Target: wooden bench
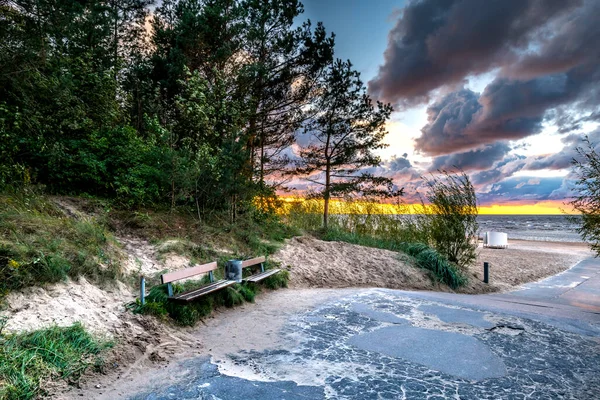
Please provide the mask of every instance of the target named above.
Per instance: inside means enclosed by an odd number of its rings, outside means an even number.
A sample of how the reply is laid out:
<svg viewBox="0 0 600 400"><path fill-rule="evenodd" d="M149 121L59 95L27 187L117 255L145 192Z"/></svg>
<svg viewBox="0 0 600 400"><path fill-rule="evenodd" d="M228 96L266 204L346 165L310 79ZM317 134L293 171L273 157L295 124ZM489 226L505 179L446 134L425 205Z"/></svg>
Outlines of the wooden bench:
<svg viewBox="0 0 600 400"><path fill-rule="evenodd" d="M264 279L281 271L279 269L275 269L265 270L264 265L267 259L263 256L264 257L259 257L243 261L242 262L242 270L245 268L252 268L260 264L260 272L252 275L243 279L243 282L251 282L255 283Z"/></svg>
<svg viewBox="0 0 600 400"><path fill-rule="evenodd" d="M205 295L219 290L237 283L235 281L225 280L214 281L214 276L213 271L218 269L217 261L206 264L200 265L161 275L161 284L167 284L169 299L170 300L178 302L188 302ZM172 282L206 273L209 274L210 283L199 288L182 293L174 296L173 291Z"/></svg>

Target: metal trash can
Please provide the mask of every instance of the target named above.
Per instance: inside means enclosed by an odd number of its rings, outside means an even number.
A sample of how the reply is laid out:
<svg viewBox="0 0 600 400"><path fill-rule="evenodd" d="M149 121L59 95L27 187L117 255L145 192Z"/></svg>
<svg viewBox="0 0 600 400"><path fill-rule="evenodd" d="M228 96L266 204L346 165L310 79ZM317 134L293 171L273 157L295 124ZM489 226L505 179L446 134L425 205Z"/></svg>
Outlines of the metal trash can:
<svg viewBox="0 0 600 400"><path fill-rule="evenodd" d="M230 280L234 280L239 283L243 282L242 281L242 261L240 260L229 260L226 265L226 279Z"/></svg>

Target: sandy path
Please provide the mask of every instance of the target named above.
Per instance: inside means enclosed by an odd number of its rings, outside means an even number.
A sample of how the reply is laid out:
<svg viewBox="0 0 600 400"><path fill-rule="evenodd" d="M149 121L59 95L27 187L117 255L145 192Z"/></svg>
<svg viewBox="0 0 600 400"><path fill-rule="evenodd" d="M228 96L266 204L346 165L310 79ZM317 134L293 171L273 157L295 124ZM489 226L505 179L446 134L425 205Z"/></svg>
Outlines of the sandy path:
<svg viewBox="0 0 600 400"><path fill-rule="evenodd" d="M134 363L131 367L105 371L106 375L94 375L86 377L79 388L69 387L65 393L55 395L53 399L75 399L88 398L112 400L119 398L125 393L131 393L132 389L144 390L155 380L159 379L167 381L175 377L169 376L169 371L159 372L171 361L179 361L200 356L210 356L222 372L241 377L248 375L248 370L238 365L227 356L241 351L290 348L294 344L282 341L281 330L290 317L312 309L332 299L357 293L358 289L288 289L275 291L264 291L258 296L254 304L247 304L231 309L220 309L194 328L183 329L182 336L158 339L171 345L167 354L150 362ZM151 348L158 347L154 343ZM180 342L178 346L174 342Z"/></svg>

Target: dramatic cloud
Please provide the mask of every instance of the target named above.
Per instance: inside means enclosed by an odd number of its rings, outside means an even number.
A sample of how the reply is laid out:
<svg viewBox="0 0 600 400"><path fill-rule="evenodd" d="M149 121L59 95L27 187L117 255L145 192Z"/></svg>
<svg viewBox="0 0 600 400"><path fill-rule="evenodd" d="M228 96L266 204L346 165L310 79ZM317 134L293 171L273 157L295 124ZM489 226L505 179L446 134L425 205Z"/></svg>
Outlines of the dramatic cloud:
<svg viewBox="0 0 600 400"><path fill-rule="evenodd" d="M496 162L504 159L504 158L511 149L506 142L499 142L494 144L485 146L481 148L466 152L447 155L434 158L429 170L432 171L457 168L467 171L478 170L485 170L491 168Z"/></svg>
<svg viewBox="0 0 600 400"><path fill-rule="evenodd" d="M518 51L526 48L540 28L562 14L580 5L581 1L546 0L425 0L411 2L405 8L396 25L389 34L388 46L385 52L385 61L375 78L369 82L370 93L381 100L394 103L413 103L423 100L433 90L441 86L459 82L471 74L485 72L496 67L507 65L518 57Z"/></svg>
<svg viewBox="0 0 600 400"><path fill-rule="evenodd" d="M483 146L502 141L516 141L541 132L544 122L554 120L562 133L581 128L583 122L600 120L600 49L597 45L600 34L600 25L597 21L600 10L600 1L508 0L422 0L409 3L390 35L384 63L377 76L369 84L370 93L383 100L398 103L417 103L427 99L433 89L456 86L471 74L496 71L497 77L479 94L465 88L447 94L428 106L428 123L422 129L422 136L416 140L416 149L426 155L435 156L481 150ZM448 160L440 160L437 165L446 165Z"/></svg>

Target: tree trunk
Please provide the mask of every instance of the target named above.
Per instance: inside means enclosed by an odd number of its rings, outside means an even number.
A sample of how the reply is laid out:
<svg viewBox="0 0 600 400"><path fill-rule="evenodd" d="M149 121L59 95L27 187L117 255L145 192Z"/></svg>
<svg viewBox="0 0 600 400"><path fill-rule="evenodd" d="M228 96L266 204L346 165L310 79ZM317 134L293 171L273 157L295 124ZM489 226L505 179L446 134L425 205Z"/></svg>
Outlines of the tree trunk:
<svg viewBox="0 0 600 400"><path fill-rule="evenodd" d="M325 184L324 197L324 204L323 225L325 230L329 229L328 228L329 205L330 195L330 167L329 163L327 163L326 170Z"/></svg>

